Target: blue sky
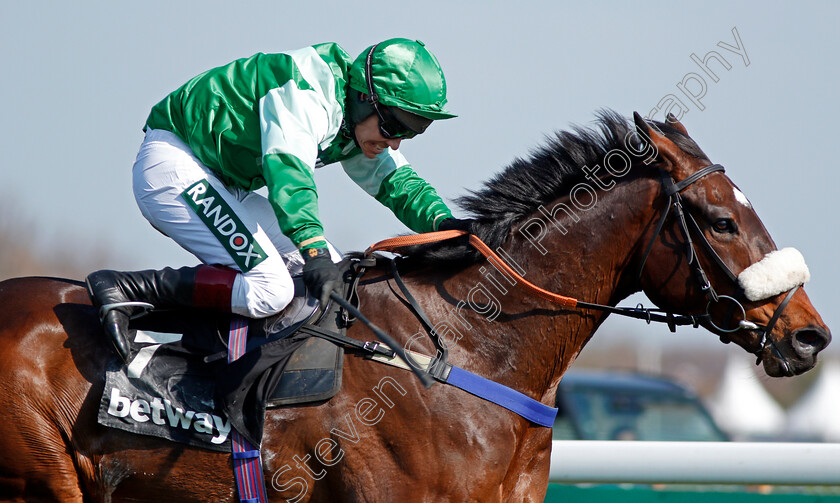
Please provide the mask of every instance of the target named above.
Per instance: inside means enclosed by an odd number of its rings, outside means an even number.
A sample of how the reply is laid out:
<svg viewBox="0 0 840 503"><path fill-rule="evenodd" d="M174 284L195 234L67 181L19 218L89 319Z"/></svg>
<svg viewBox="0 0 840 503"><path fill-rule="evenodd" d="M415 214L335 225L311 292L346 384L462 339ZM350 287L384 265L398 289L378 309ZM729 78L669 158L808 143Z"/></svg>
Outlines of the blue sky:
<svg viewBox="0 0 840 503"><path fill-rule="evenodd" d="M830 327L840 327L837 256L840 232L835 215L839 177L833 154L837 135L838 29L840 4L828 2L706 2L693 4L670 2L421 2L371 2L362 7L345 2L151 2L92 2L76 3L4 2L0 6L0 43L2 119L0 123L0 193L8 210L3 217L30 222L23 239L39 250L54 248L54 253L85 254L104 247L111 257L101 267L135 269L195 264L193 257L151 228L137 210L130 187L130 169L142 136L141 128L151 106L195 74L240 57L335 40L354 56L372 43L398 35L423 40L443 64L449 87L449 107L460 117L434 124L425 135L403 144L402 151L420 173L450 202L538 145L551 131L591 123L598 109L609 107L629 116L635 110L646 114L670 94L679 97L689 108L681 121L713 161L726 165L728 174L751 200L778 245L800 248L810 267L813 280L805 288ZM338 165L317 172L322 216L328 237L345 252L407 230L387 211L348 180ZM642 323L611 321L601 330L608 335L662 334ZM710 64L719 79L716 83L691 60L692 53L702 59L710 50L718 51L732 68ZM718 343L710 333L685 329L678 336L692 344ZM749 61L717 43L736 44L732 28L737 30ZM706 94L694 103L681 93L678 83L699 95L703 89L692 73L702 77Z"/></svg>

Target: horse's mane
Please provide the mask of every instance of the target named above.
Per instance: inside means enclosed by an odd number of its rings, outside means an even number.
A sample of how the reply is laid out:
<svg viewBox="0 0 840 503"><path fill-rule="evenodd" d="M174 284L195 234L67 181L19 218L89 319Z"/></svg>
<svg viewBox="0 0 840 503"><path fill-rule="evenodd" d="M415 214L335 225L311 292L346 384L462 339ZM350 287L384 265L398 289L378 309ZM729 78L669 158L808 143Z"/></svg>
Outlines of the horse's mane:
<svg viewBox="0 0 840 503"><path fill-rule="evenodd" d="M584 167L603 166L604 156L614 149L627 151L629 147L639 152L643 149L637 134L625 139L636 129L632 122L612 110L601 110L593 127L572 126L572 131L559 131L548 137L545 144L531 152L527 158L517 158L500 172L484 183L483 187L457 199L456 203L476 222L473 232L493 249L501 246L514 224L535 213L540 207L568 194L573 187L585 179ZM417 265L440 265L444 263L466 265L482 258L463 238L442 243L408 248L402 253ZM667 123L647 121L688 154L703 158L707 157L694 141Z"/></svg>

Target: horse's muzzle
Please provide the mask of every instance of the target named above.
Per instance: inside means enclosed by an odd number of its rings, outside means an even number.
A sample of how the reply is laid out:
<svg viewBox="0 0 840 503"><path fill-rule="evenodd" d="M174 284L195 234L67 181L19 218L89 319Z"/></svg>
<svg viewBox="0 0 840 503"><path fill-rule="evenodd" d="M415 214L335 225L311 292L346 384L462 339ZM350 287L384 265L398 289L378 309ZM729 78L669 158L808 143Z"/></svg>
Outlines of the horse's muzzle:
<svg viewBox="0 0 840 503"><path fill-rule="evenodd" d="M807 359L812 358L826 347L831 340L831 335L829 330L822 327L811 326L798 329L793 332L791 338L793 349L800 358Z"/></svg>

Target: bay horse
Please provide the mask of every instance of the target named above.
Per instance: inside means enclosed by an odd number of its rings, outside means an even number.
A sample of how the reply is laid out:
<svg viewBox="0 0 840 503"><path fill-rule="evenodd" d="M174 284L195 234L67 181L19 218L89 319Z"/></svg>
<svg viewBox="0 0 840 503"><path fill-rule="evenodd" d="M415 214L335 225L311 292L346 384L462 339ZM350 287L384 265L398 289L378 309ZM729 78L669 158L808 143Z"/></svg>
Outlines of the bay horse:
<svg viewBox="0 0 840 503"><path fill-rule="evenodd" d="M611 306L641 290L663 310L693 316L709 331L757 356L769 376L796 375L811 369L831 334L799 284L751 301L734 278L777 248L750 204L721 169L712 164L678 121L629 121L608 110L600 114L596 128L557 133L528 158L517 159L480 189L461 199L461 204L476 220L474 232L535 285L591 303ZM270 501L463 502L542 502L547 488L552 432L498 406L443 383L426 389L411 373L345 354L343 389L334 398L320 403L268 410L262 447L263 471ZM106 367L116 361L81 282L29 277L0 282L0 482L2 501L104 502L109 501L236 501L230 455L102 427L96 421ZM431 320L445 324L449 362L552 406L560 379L609 313L602 310L557 305L519 288L460 239L413 248L400 263L404 281ZM420 323L396 294L388 268L373 269L358 286L362 310L370 320L414 351L431 351ZM361 340L371 339L367 327L356 323L347 334Z"/></svg>

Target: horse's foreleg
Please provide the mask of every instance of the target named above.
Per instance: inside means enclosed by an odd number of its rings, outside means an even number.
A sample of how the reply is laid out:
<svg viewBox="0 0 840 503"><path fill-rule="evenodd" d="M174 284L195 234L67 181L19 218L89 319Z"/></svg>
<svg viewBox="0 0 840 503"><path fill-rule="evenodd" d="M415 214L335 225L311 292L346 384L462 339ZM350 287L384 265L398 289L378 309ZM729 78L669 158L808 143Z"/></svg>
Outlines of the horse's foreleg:
<svg viewBox="0 0 840 503"><path fill-rule="evenodd" d="M504 482L506 498L504 502L509 503L517 502L540 503L544 501L549 474L551 430L546 428L525 436L520 444L516 458L516 462L512 465Z"/></svg>
<svg viewBox="0 0 840 503"><path fill-rule="evenodd" d="M0 330L0 435L0 501L53 502L83 502L82 483L77 469L80 465L72 445L73 420L78 414L78 405L89 385L81 379L76 384L64 379L57 383L51 380L50 371L72 376L61 367L72 365L73 360L66 351L52 349L47 352L38 352L57 331L44 329L21 335L10 321L0 319L0 325L10 330ZM46 347L61 348L61 342L52 341L54 345Z"/></svg>
<svg viewBox="0 0 840 503"><path fill-rule="evenodd" d="M18 502L83 502L83 495L79 483L79 479L73 458L61 436L47 420L30 413L25 418L12 421L0 421L0 436L4 450L3 460L0 464L0 500Z"/></svg>

